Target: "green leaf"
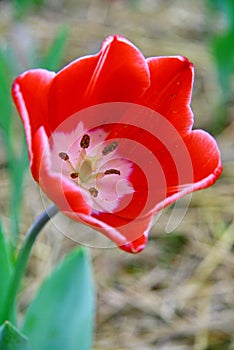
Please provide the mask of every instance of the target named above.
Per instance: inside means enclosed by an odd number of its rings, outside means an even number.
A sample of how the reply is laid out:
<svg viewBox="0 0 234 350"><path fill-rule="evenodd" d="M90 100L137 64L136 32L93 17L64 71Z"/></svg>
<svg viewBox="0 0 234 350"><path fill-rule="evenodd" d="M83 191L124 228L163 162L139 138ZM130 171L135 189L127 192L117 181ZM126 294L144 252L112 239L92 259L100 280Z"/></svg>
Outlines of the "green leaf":
<svg viewBox="0 0 234 350"><path fill-rule="evenodd" d="M30 350L28 342L26 337L15 328L10 322L6 321L0 328L0 350Z"/></svg>
<svg viewBox="0 0 234 350"><path fill-rule="evenodd" d="M234 4L233 0L208 0L206 1L212 11L216 12L223 17L224 14L224 18L222 18L226 23L229 28L234 28Z"/></svg>
<svg viewBox="0 0 234 350"><path fill-rule="evenodd" d="M33 350L56 350L60 349L73 350L81 349L86 350L91 349L95 306L95 302L93 282L89 259L86 250L79 248L70 253L45 282L42 286L34 300L29 307L26 313L23 331L29 338Z"/></svg>
<svg viewBox="0 0 234 350"><path fill-rule="evenodd" d="M9 64L8 63L0 47L0 104L1 108L0 113L0 126L3 130L5 134L2 136L6 137L9 136L9 132L11 123L11 115L12 111L11 96L10 92L11 90L11 84L12 76Z"/></svg>
<svg viewBox="0 0 234 350"><path fill-rule="evenodd" d="M65 46L68 34L68 31L66 27L62 27L53 41L40 65L41 66L49 70L55 71L60 68L60 66L64 52L65 48Z"/></svg>
<svg viewBox="0 0 234 350"><path fill-rule="evenodd" d="M4 235L0 222L0 322L1 320L1 315L3 308L8 286L12 271L12 267L10 261L8 244L4 236ZM4 321L6 320L2 320L2 322Z"/></svg>
<svg viewBox="0 0 234 350"><path fill-rule="evenodd" d="M212 48L217 67L221 86L224 96L228 99L231 92L231 83L232 75L234 72L234 48L232 44L234 41L234 29L222 36L217 37L212 40Z"/></svg>

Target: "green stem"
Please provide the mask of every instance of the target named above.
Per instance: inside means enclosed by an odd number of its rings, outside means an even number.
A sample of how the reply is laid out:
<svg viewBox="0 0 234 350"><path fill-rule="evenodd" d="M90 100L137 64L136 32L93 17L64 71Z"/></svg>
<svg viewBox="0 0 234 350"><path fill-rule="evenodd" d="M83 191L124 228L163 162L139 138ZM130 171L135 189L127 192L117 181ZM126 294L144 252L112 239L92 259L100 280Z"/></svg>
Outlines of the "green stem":
<svg viewBox="0 0 234 350"><path fill-rule="evenodd" d="M37 237L47 222L58 212L58 208L53 204L45 210L35 221L29 229L27 233L21 249L17 258L14 271L9 285L8 291L5 302L2 323L6 320L12 320L12 316L14 313L15 303L16 297L21 280L25 271L29 256L33 245Z"/></svg>

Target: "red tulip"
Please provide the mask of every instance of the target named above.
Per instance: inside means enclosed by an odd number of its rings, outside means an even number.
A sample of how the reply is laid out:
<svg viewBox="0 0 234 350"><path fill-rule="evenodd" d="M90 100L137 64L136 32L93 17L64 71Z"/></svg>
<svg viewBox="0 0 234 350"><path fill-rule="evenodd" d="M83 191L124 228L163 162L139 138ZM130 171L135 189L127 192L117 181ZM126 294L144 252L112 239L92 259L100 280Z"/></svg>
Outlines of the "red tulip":
<svg viewBox="0 0 234 350"><path fill-rule="evenodd" d="M64 214L77 221L85 223L103 233L124 250L135 253L144 249L154 216L163 208L186 194L212 185L222 172L219 150L215 141L209 134L201 130L192 130L193 115L189 105L192 93L193 75L193 65L185 57L154 57L146 59L132 43L120 36L113 36L105 40L98 54L79 58L71 63L56 74L43 69L29 70L17 77L13 85L13 98L24 125L27 141L32 175L46 194Z"/></svg>

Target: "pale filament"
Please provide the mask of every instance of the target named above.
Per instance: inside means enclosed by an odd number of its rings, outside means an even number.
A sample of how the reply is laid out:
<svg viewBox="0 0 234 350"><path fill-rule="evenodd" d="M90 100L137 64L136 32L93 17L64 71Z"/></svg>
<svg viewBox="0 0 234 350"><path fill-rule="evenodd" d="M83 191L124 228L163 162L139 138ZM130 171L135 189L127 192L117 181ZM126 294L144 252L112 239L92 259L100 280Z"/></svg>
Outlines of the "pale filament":
<svg viewBox="0 0 234 350"><path fill-rule="evenodd" d="M91 157L87 156L87 152L86 150L90 145L90 137L88 134L84 134L80 142L80 146L81 148L76 166L73 165L70 159L70 156L65 152L61 152L58 154L61 159L66 162L71 170L70 177L74 181L82 187L83 187L84 183L93 180L101 179L105 176L110 175L120 175L120 171L117 169L108 169L103 172L96 172L96 164L98 160L110 153L115 151L119 144L115 141L105 146L100 155L95 156ZM90 187L88 190L91 195L96 198L99 192L95 187Z"/></svg>

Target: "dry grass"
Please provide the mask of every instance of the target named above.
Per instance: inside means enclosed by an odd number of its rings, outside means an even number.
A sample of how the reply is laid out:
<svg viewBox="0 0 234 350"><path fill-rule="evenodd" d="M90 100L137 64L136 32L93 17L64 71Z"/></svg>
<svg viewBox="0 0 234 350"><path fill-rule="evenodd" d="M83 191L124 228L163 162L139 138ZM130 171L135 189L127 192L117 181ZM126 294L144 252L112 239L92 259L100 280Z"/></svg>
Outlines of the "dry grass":
<svg viewBox="0 0 234 350"><path fill-rule="evenodd" d="M144 252L136 256L128 255L116 249L91 249L98 294L96 337L93 350L120 350L127 349L148 350L152 349L169 350L231 350L234 327L234 258L233 254L234 240L234 122L229 125L218 137L224 165L224 172L220 180L211 188L194 194L187 215L175 231L169 235L165 234L165 228L171 213L170 209L165 210L153 228L150 237L150 241ZM206 127L211 123L219 90L211 57L207 43L207 21L202 1L190 2L183 0L171 1L150 0L128 1L69 1L65 2L61 1L51 1L51 5L39 15L35 14L27 17L24 23L27 33L47 46L63 22L69 23L70 31L67 50L66 62L80 55L95 52L105 36L115 33L123 34L136 44L146 56L180 54L187 56L194 62L196 69L196 79L192 106L195 114L197 127ZM50 224L47 228L35 247L25 282L25 287L20 296L22 309L26 305L41 282L60 258L73 247L74 243L61 234L56 225ZM26 182L21 229L23 233L33 218L42 210L43 206L39 192L29 175ZM1 10L0 38L5 32L9 37L17 36L15 23L10 23L6 8L3 3ZM6 201L9 183L5 172L1 169L1 201ZM76 232L84 229L66 221L68 232ZM7 227L8 219L1 204L2 212Z"/></svg>

